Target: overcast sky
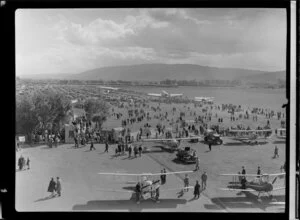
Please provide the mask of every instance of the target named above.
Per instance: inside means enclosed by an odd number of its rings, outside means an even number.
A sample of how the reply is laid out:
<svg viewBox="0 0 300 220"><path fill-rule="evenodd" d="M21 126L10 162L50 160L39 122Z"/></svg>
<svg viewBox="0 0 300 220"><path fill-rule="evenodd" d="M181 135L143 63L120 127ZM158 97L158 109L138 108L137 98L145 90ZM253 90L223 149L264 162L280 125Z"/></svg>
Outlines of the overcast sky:
<svg viewBox="0 0 300 220"><path fill-rule="evenodd" d="M284 9L173 9L50 9L46 10L36 9L20 9L16 11L16 75L52 73L77 73L99 67L148 63L181 63L194 64L218 67L231 67L272 71L285 70L286 42L286 13Z"/></svg>

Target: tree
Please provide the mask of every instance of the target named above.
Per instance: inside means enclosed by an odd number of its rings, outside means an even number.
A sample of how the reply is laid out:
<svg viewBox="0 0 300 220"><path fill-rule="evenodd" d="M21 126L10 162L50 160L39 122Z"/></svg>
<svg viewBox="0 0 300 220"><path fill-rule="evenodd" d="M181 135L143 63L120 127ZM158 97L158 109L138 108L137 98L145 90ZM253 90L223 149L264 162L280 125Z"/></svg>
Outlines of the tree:
<svg viewBox="0 0 300 220"><path fill-rule="evenodd" d="M30 96L24 96L19 99L16 100L16 133L19 134L24 134L26 135L29 142L31 142L31 134L35 128L39 123L38 119L35 113L34 106L34 105Z"/></svg>
<svg viewBox="0 0 300 220"><path fill-rule="evenodd" d="M84 104L84 109L86 113L87 119L89 121L97 122L96 123L98 128L102 128L101 127L103 123L106 119L109 113L109 105L104 101L103 100L87 99Z"/></svg>
<svg viewBox="0 0 300 220"><path fill-rule="evenodd" d="M58 132L60 129L61 122L66 121L67 121L69 116L71 112L71 108L72 108L70 101L65 98L62 94L58 94L52 91L47 91L49 92L40 93L36 93L33 97L34 109L35 113L38 118L39 122L43 125L43 129L49 128L48 129L52 132L52 128L55 127ZM52 126L55 124L57 126Z"/></svg>

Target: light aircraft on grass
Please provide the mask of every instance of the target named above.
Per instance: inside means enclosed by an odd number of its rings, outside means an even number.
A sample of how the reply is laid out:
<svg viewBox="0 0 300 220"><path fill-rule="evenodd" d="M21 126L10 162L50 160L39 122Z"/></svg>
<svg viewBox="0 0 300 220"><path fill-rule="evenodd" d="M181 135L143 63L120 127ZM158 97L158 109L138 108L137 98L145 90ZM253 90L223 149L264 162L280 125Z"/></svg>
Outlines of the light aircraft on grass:
<svg viewBox="0 0 300 220"><path fill-rule="evenodd" d="M271 137L272 133L272 130L270 129L258 130L239 130L231 129L229 132L228 138L234 140L240 141L244 143L251 144L258 144L258 140L266 140L266 139Z"/></svg>
<svg viewBox="0 0 300 220"><path fill-rule="evenodd" d="M100 86L101 89L104 89L106 95L107 94L111 92L109 91L115 91L119 90L119 88L111 87Z"/></svg>
<svg viewBox="0 0 300 220"><path fill-rule="evenodd" d="M172 97L176 97L183 96L183 95L182 93L178 94L175 94L169 93L164 90L162 90L162 93L148 93L149 96L162 97L168 97L168 98Z"/></svg>
<svg viewBox="0 0 300 220"><path fill-rule="evenodd" d="M285 178L286 173L277 173L275 174L264 174L260 175L252 174L219 174L222 176L231 176L233 177L233 181L229 183L230 185L226 188L218 188L221 190L229 191L250 192L258 192L258 194L257 198L259 199L260 194L262 193L266 193L271 198L273 197L272 196L271 192L285 189L285 185L284 187L280 187L274 188L273 184L276 182L277 178ZM270 175L271 176L276 176L270 184L269 180ZM249 177L254 179L251 181L247 181L246 177Z"/></svg>
<svg viewBox="0 0 300 220"><path fill-rule="evenodd" d="M164 144L165 144L171 148L168 148L168 150L170 150L174 151L178 149L181 140L194 140L198 141L202 139L204 139L200 136L190 136L192 137L178 138L164 138L152 139L141 139L141 141L150 142L158 142Z"/></svg>
<svg viewBox="0 0 300 220"><path fill-rule="evenodd" d="M279 128L275 130L276 137L279 139L286 139L286 128Z"/></svg>
<svg viewBox="0 0 300 220"><path fill-rule="evenodd" d="M172 188L160 190L160 180L155 178L155 177L163 175L168 175L181 174L192 173L195 171L177 171L177 172L155 173L143 173L139 174L125 173L97 173L100 175L121 176L133 177L137 177L137 181L132 183L140 183L141 189L141 198L142 200L146 200L150 199L154 201L159 202L159 193L162 191L174 191L183 190L183 188ZM134 196L136 196L136 194L135 190L131 191L126 190L104 189L98 189L98 190L110 192L126 193L130 193ZM194 187L185 187L185 189L191 189Z"/></svg>

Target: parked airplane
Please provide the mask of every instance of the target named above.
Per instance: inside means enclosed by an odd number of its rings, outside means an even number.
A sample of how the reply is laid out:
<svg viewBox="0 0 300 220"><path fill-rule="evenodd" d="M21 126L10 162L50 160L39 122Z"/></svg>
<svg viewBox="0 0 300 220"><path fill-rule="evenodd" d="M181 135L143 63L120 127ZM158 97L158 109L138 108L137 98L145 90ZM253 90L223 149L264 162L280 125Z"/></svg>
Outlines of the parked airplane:
<svg viewBox="0 0 300 220"><path fill-rule="evenodd" d="M286 128L279 128L275 130L276 137L280 139L286 139Z"/></svg>
<svg viewBox="0 0 300 220"><path fill-rule="evenodd" d="M171 151L174 151L178 149L181 140L195 140L193 141L197 142L202 139L204 138L200 136L190 136L192 137L180 138L167 138L149 139L143 139L140 141L153 142L158 142L164 144L168 146L168 148L164 147L161 148Z"/></svg>
<svg viewBox="0 0 300 220"><path fill-rule="evenodd" d="M192 173L195 171L180 171L176 172L156 173L144 173L140 174L122 173L97 173L100 175L124 176L133 176L137 177L137 179L136 183L140 183L141 189L141 199L145 200L150 199L154 201L159 202L159 195L160 191L166 191L181 190L184 188L173 188L161 190L159 189L161 185L160 186L160 181L161 180L153 178L155 177L163 175L184 174L182 173ZM133 196L137 196L135 190L129 191L122 190L108 189L97 189L103 191L108 191L120 193L131 193ZM185 187L185 189L191 189L194 187ZM137 203L139 204L139 200Z"/></svg>
<svg viewBox="0 0 300 220"><path fill-rule="evenodd" d="M213 104L214 100L214 97L196 97L195 96L194 101L198 102L209 103Z"/></svg>
<svg viewBox="0 0 300 220"><path fill-rule="evenodd" d="M111 91L115 91L119 90L119 88L111 87L100 86L101 89L104 89L105 93L106 94L107 94Z"/></svg>
<svg viewBox="0 0 300 220"><path fill-rule="evenodd" d="M226 188L220 188L218 189L227 191L252 192L258 192L258 199L260 195L262 193L267 193L271 198L272 196L271 192L285 189L285 187L280 187L274 188L273 185L276 181L278 177L280 178L284 177L285 178L286 173L277 173L275 174L264 174L260 175L252 174L219 174L222 176L232 176L233 178L233 182L228 183L231 184ZM276 176L270 184L269 180L270 175L271 176ZM254 178L252 181L248 181L247 182L246 177Z"/></svg>
<svg viewBox="0 0 300 220"><path fill-rule="evenodd" d="M272 131L271 129L257 130L239 130L231 129L228 134L228 138L234 140L240 141L244 143L251 144L257 144L258 142L258 140L265 139L265 140L271 136L272 135Z"/></svg>
<svg viewBox="0 0 300 220"><path fill-rule="evenodd" d="M149 96L162 97L176 97L183 96L183 95L182 93L178 94L175 94L169 93L164 90L162 90L162 93L148 93Z"/></svg>

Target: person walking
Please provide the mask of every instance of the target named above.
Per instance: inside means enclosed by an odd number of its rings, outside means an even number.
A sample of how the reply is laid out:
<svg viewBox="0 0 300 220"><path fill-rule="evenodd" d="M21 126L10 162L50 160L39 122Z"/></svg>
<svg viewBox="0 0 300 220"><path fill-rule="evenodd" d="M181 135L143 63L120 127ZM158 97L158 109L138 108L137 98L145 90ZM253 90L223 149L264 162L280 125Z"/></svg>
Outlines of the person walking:
<svg viewBox="0 0 300 220"><path fill-rule="evenodd" d="M189 181L188 174L185 174L184 183L184 191L187 191L188 193L189 189L190 188L186 188L189 187Z"/></svg>
<svg viewBox="0 0 300 220"><path fill-rule="evenodd" d="M95 150L96 150L94 146L93 140L91 140L90 151Z"/></svg>
<svg viewBox="0 0 300 220"><path fill-rule="evenodd" d="M62 190L60 178L58 176L57 178L56 185L56 189L58 196L61 196L61 190Z"/></svg>
<svg viewBox="0 0 300 220"><path fill-rule="evenodd" d="M211 143L207 144L209 145L209 151L211 151Z"/></svg>
<svg viewBox="0 0 300 220"><path fill-rule="evenodd" d="M109 146L107 141L106 140L105 147L105 152L109 153L108 152Z"/></svg>
<svg viewBox="0 0 300 220"><path fill-rule="evenodd" d="M207 176L206 172L204 172L201 177L202 183L201 181L202 189L202 190L206 189L207 177Z"/></svg>
<svg viewBox="0 0 300 220"><path fill-rule="evenodd" d="M51 180L49 184L48 189L47 191L50 192L52 197L55 195L56 184L53 178L51 178Z"/></svg>
<svg viewBox="0 0 300 220"><path fill-rule="evenodd" d="M194 198L199 198L200 194L200 186L198 181L197 179L194 189Z"/></svg>
<svg viewBox="0 0 300 220"><path fill-rule="evenodd" d="M26 163L27 167L27 169L30 169L30 161L28 156Z"/></svg>

